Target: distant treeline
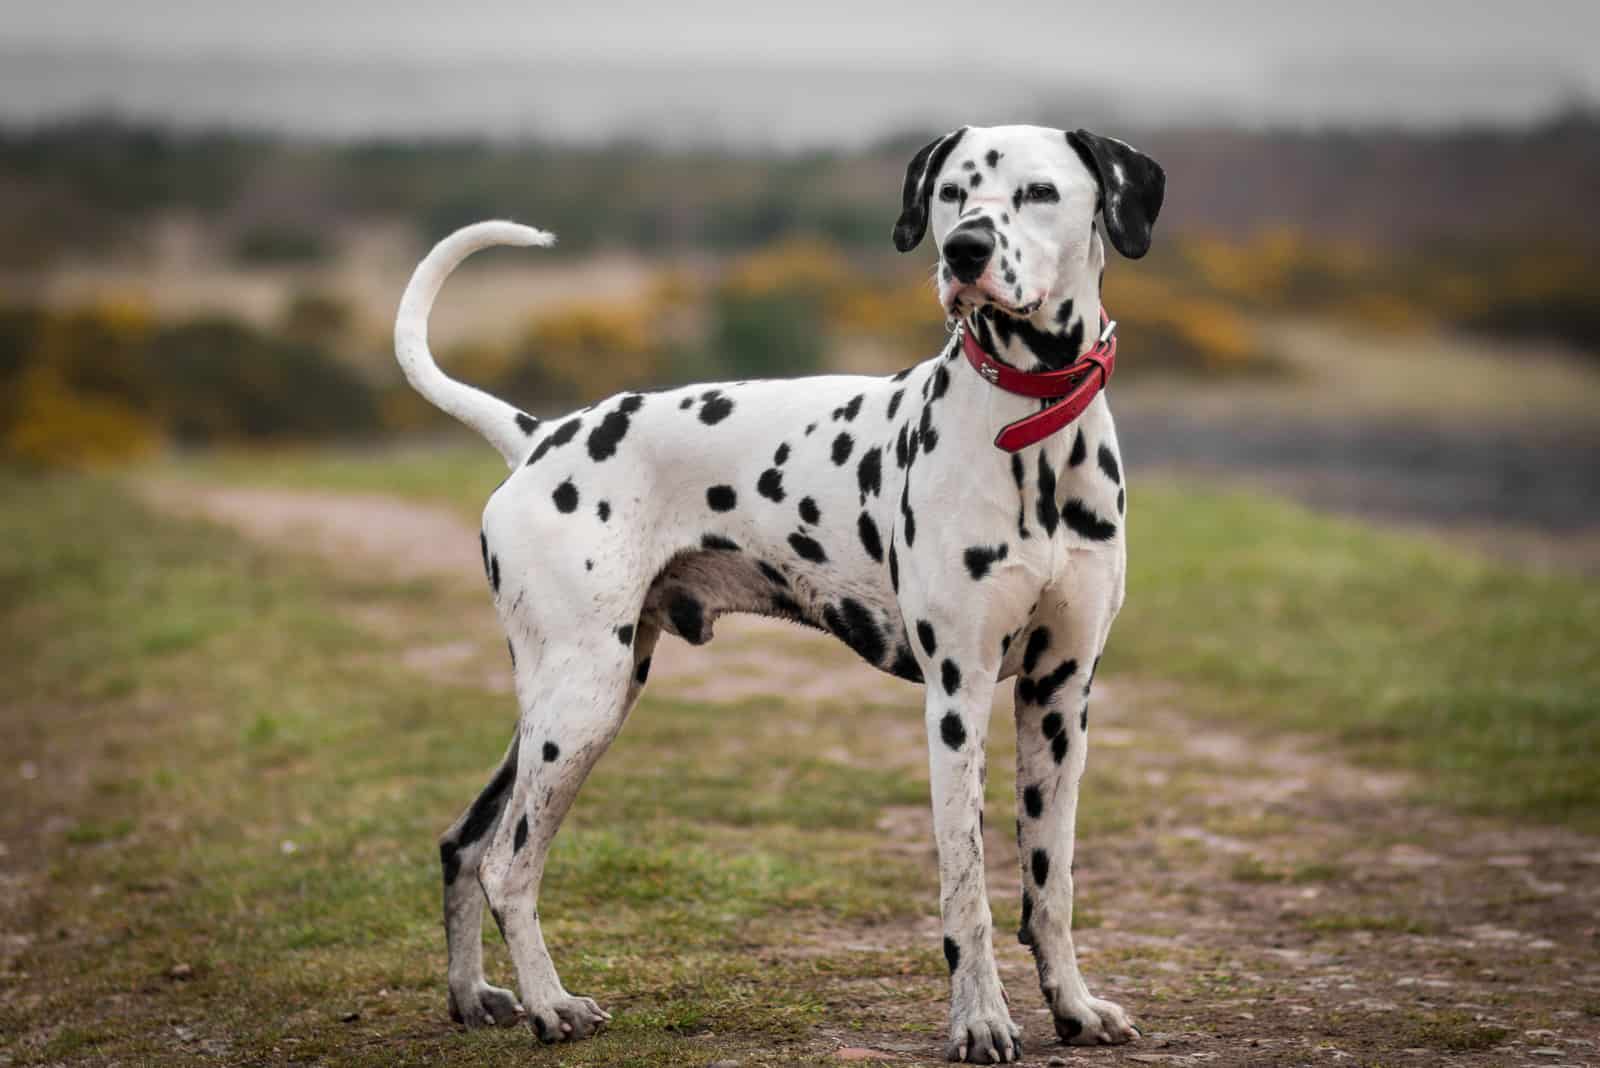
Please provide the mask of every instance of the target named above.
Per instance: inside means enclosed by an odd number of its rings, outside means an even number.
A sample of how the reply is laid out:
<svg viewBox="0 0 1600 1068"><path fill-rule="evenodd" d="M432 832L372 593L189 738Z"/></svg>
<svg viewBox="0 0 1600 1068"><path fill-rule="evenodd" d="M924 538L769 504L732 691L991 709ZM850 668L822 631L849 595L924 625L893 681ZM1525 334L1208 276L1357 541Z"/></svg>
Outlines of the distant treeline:
<svg viewBox="0 0 1600 1068"><path fill-rule="evenodd" d="M886 249L905 161L934 131L907 133L860 154L771 155L666 150L624 142L600 148L477 140L307 142L247 133L182 131L103 118L0 133L0 266L35 267L68 253L96 255L141 242L152 219L175 212L198 218L241 261L309 263L333 251L337 227L374 221L407 223L426 242L467 221L506 215L556 230L570 252L596 248L745 250L804 233L853 248ZM1165 227L1238 237L1268 226L1291 225L1306 233L1393 246L1436 242L1521 239L1600 243L1600 217L1584 203L1600 185L1600 115L1576 112L1526 130L1254 132L1235 129L1114 130L1160 158L1169 174Z"/></svg>

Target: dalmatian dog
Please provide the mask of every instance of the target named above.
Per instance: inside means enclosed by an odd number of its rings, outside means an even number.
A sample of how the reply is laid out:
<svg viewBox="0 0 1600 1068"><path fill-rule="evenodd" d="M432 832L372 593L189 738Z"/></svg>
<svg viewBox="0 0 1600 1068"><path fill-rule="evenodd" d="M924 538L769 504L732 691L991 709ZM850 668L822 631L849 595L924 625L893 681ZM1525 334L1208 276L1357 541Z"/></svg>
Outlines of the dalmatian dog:
<svg viewBox="0 0 1600 1068"><path fill-rule="evenodd" d="M1002 391L962 360L961 334L970 331L991 357L1024 373L1068 366L1096 341L1106 240L1127 258L1145 254L1163 197L1164 173L1154 161L1122 142L1083 131L1010 126L958 129L924 146L908 164L894 244L909 253L931 228L939 255L937 299L958 328L940 354L887 378L836 375L625 393L561 418L542 420L443 374L427 348L427 315L446 275L471 252L492 245L550 246L551 234L505 221L474 224L445 239L421 262L404 295L396 325L397 359L423 397L483 434L512 468L485 507L480 544L489 586L510 646L520 716L515 736L485 789L441 838L450 1013L468 1027L526 1021L544 1043L591 1037L612 1018L593 1001L563 987L541 933L537 896L552 840L586 776L619 731L644 686L661 633L704 644L725 612L761 613L824 629L881 670L923 684L943 935L951 988L946 1054L954 1061L1007 1062L1022 1056L992 947L981 825L986 741L995 687L1013 678L1017 737L1017 816L1023 887L1020 941L1030 947L1058 1035L1071 1044L1125 1043L1137 1033L1122 1007L1092 995L1076 963L1072 931L1074 823L1087 746L1091 682L1124 593L1126 496L1116 434L1103 392L1062 430L1014 453L995 446L997 428L1041 411L1041 401ZM519 996L485 982L479 930L485 897L514 961Z"/></svg>

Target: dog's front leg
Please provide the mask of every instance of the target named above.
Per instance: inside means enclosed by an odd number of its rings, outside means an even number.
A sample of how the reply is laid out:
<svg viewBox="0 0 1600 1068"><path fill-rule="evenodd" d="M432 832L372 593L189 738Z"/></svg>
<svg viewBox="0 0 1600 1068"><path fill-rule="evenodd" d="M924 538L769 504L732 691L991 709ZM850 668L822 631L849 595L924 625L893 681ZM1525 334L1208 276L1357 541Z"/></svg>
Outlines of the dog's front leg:
<svg viewBox="0 0 1600 1068"><path fill-rule="evenodd" d="M934 828L938 847L944 954L951 973L951 999L948 1059L993 1064L1021 1059L1021 1031L1011 1020L998 975L991 938L992 918L987 898L982 827L986 737L995 682L991 673L976 671L976 657L968 679L952 659L932 668L926 706Z"/></svg>
<svg viewBox="0 0 1600 1068"><path fill-rule="evenodd" d="M1023 887L1022 919L1018 937L1035 955L1041 988L1051 1010L1059 1037L1073 1045L1115 1044L1129 1041L1136 1033L1126 1014L1116 1003L1093 997L1079 971L1072 934L1075 822L1080 780L1085 768L1090 687L1095 666L1120 598L1120 573L1085 567L1069 586L1071 597L1046 597L1026 639L1025 656L1016 687L1018 831Z"/></svg>

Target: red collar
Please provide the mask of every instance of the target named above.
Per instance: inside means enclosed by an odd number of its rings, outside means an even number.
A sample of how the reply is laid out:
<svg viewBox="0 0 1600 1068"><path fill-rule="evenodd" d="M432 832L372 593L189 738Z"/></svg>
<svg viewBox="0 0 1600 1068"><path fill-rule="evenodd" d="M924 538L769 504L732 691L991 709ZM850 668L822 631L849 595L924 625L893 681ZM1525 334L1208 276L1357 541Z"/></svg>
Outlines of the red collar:
<svg viewBox="0 0 1600 1068"><path fill-rule="evenodd" d="M1006 392L1054 402L1035 413L1007 425L995 437L995 446L1012 453L1037 443L1071 423L1082 413L1106 385L1114 369L1117 344L1115 333L1116 321L1108 319L1103 307L1100 313L1102 330L1094 346L1069 367L1049 372L1022 372L996 359L983 349L968 326L962 323L962 347L967 360L984 380Z"/></svg>

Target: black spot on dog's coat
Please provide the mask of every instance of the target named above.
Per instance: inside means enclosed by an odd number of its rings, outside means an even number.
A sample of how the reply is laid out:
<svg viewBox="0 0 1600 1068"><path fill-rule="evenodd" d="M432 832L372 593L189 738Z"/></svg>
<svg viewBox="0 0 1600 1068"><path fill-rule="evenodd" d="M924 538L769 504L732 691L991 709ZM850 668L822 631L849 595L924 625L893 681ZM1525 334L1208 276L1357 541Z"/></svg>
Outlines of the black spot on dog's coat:
<svg viewBox="0 0 1600 1068"><path fill-rule="evenodd" d="M990 149L985 156L985 160L990 168L995 168L1002 155L998 150Z"/></svg>
<svg viewBox="0 0 1600 1068"><path fill-rule="evenodd" d="M1034 849L1031 855L1031 872L1036 885L1042 888L1048 877L1050 866L1048 854L1042 849Z"/></svg>
<svg viewBox="0 0 1600 1068"><path fill-rule="evenodd" d="M1034 701L1041 705L1048 705L1052 700L1056 692L1077 670L1077 660L1069 659L1059 664L1055 671L1034 680Z"/></svg>
<svg viewBox="0 0 1600 1068"><path fill-rule="evenodd" d="M888 555L889 566L892 590L897 593L899 589L899 573L897 553L891 540Z"/></svg>
<svg viewBox="0 0 1600 1068"><path fill-rule="evenodd" d="M1082 464L1087 454L1086 442L1083 430L1079 428L1068 460L1069 466L1076 467Z"/></svg>
<svg viewBox="0 0 1600 1068"><path fill-rule="evenodd" d="M771 582L779 586L787 588L788 581L781 571L765 561L758 561L757 566L761 573Z"/></svg>
<svg viewBox="0 0 1600 1068"><path fill-rule="evenodd" d="M498 594L500 590L501 580L501 573L497 555L491 555L490 560L489 577L492 589L494 593Z"/></svg>
<svg viewBox="0 0 1600 1068"><path fill-rule="evenodd" d="M908 646L902 645L898 647L895 660L889 670L894 676L920 684L923 680L921 669Z"/></svg>
<svg viewBox="0 0 1600 1068"><path fill-rule="evenodd" d="M883 563L883 550L880 535L876 524L872 518L865 510L858 515L858 534L864 550L875 563Z"/></svg>
<svg viewBox="0 0 1600 1068"><path fill-rule="evenodd" d="M1119 488L1116 504L1117 510L1119 515L1125 515L1125 490Z"/></svg>
<svg viewBox="0 0 1600 1068"><path fill-rule="evenodd" d="M539 420L531 416L524 412L518 411L515 417L516 424L523 433L527 435L532 435L539 425Z"/></svg>
<svg viewBox="0 0 1600 1068"><path fill-rule="evenodd" d="M1031 893L1024 889L1022 899L1021 918L1017 937L1020 944L1027 946L1031 946L1033 942L1033 936L1031 930L1031 919L1034 905Z"/></svg>
<svg viewBox="0 0 1600 1068"><path fill-rule="evenodd" d="M941 739L951 750L959 750L963 745L966 739L966 731L963 721L958 713L952 711L946 713L941 720L940 727Z"/></svg>
<svg viewBox="0 0 1600 1068"><path fill-rule="evenodd" d="M800 532L790 534L788 541L795 553L808 561L819 564L826 562L827 556L821 545L813 539Z"/></svg>
<svg viewBox="0 0 1600 1068"><path fill-rule="evenodd" d="M1115 523L1101 518L1079 498L1074 497L1068 500L1062 510L1062 516L1068 527L1080 536L1093 541L1106 541L1115 536L1117 528Z"/></svg>
<svg viewBox="0 0 1600 1068"><path fill-rule="evenodd" d="M1043 801L1042 792L1039 786L1035 784L1026 787L1023 794L1024 806L1025 811L1029 818L1038 819L1042 813Z"/></svg>
<svg viewBox="0 0 1600 1068"><path fill-rule="evenodd" d="M636 667L634 675L636 683L641 686L645 684L649 674L652 658L648 656L640 661Z"/></svg>
<svg viewBox="0 0 1600 1068"><path fill-rule="evenodd" d="M563 513L573 513L579 505L579 495L576 485L568 478L557 486L552 495L552 499L557 509Z"/></svg>
<svg viewBox="0 0 1600 1068"><path fill-rule="evenodd" d="M904 389L896 390L891 396L886 413L887 420L893 421L896 416L905 392Z"/></svg>
<svg viewBox="0 0 1600 1068"><path fill-rule="evenodd" d="M600 500L597 506L597 515L601 522L607 522L609 518L611 510L609 502L605 500Z"/></svg>
<svg viewBox="0 0 1600 1068"><path fill-rule="evenodd" d="M884 636L872 614L861 602L849 597L841 599L837 606L825 605L823 609L824 622L831 631L864 659L873 664L880 664L888 653Z"/></svg>
<svg viewBox="0 0 1600 1068"><path fill-rule="evenodd" d="M900 507L902 515L902 531L906 544L910 547L914 544L915 530L915 517L910 507L908 494L909 488L909 479L903 485Z"/></svg>
<svg viewBox="0 0 1600 1068"><path fill-rule="evenodd" d="M863 453L857 468L858 488L864 505L867 495L878 496L881 492L882 448L875 446Z"/></svg>
<svg viewBox="0 0 1600 1068"><path fill-rule="evenodd" d="M986 576L994 563L1007 559L1008 551L1008 543L1002 543L997 546L976 546L966 549L963 555L965 565L974 580L980 580Z"/></svg>
<svg viewBox="0 0 1600 1068"><path fill-rule="evenodd" d="M939 434L932 422L932 407L930 403L922 409L917 437L920 441L924 451L931 453L937 445ZM914 458L916 449L916 445L914 441L912 453Z"/></svg>
<svg viewBox="0 0 1600 1068"><path fill-rule="evenodd" d="M592 459L598 462L608 459L616 452L617 447L629 428L631 414L642 406L644 397L639 394L626 394L613 412L609 412L587 438L587 449Z"/></svg>
<svg viewBox="0 0 1600 1068"><path fill-rule="evenodd" d="M620 643L625 646L631 646L634 638L634 626L631 624L624 624L616 628L615 633Z"/></svg>
<svg viewBox="0 0 1600 1068"><path fill-rule="evenodd" d="M961 673L959 667L952 659L946 658L941 665L941 682L947 695L953 696L959 690L961 682Z"/></svg>
<svg viewBox="0 0 1600 1068"><path fill-rule="evenodd" d="M713 533L706 533L701 540L701 547L706 550L715 551L727 551L736 552L740 551L740 546L732 540L724 536Z"/></svg>
<svg viewBox="0 0 1600 1068"><path fill-rule="evenodd" d="M554 762L559 758L560 754L559 746L554 741L547 741L543 744L542 751L542 756L545 762Z"/></svg>
<svg viewBox="0 0 1600 1068"><path fill-rule="evenodd" d="M951 974L957 969L960 959L960 949L952 938L945 936L943 940L944 954Z"/></svg>
<svg viewBox="0 0 1600 1068"><path fill-rule="evenodd" d="M1043 449L1038 454L1038 469L1037 473L1038 491L1036 506L1036 514L1048 537L1053 536L1058 526L1060 518L1058 507L1056 503L1056 476L1047 459Z"/></svg>
<svg viewBox="0 0 1600 1068"><path fill-rule="evenodd" d="M820 523L820 510L813 498L808 496L799 501L798 512L803 522L814 525Z"/></svg>
<svg viewBox="0 0 1600 1068"><path fill-rule="evenodd" d="M935 654L937 646L935 630L928 620L919 620L916 625L916 629L919 640L927 655L931 657Z"/></svg>
<svg viewBox="0 0 1600 1068"><path fill-rule="evenodd" d="M539 443L526 462L526 466L531 466L544 456L549 450L566 445L573 438L581 427L581 417L574 417L563 424Z"/></svg>
<svg viewBox="0 0 1600 1068"><path fill-rule="evenodd" d="M714 511L725 512L733 510L737 503L737 494L733 487L726 485L716 485L708 488L706 492L707 505Z"/></svg>
<svg viewBox="0 0 1600 1068"><path fill-rule="evenodd" d="M1030 635L1024 654L1024 658L1022 667L1025 674L1031 674L1037 666L1040 656L1048 649L1051 639L1050 631L1044 627L1038 627Z"/></svg>
<svg viewBox="0 0 1600 1068"><path fill-rule="evenodd" d="M456 837L441 844L440 853L445 885L453 883L460 871L459 850L474 843L492 828L499 816L505 795L510 789L515 776L516 764L514 758L502 765L495 776L474 801Z"/></svg>
<svg viewBox="0 0 1600 1068"><path fill-rule="evenodd" d="M514 831L513 853L517 853L522 849L526 843L528 832L528 828L526 815L522 815L519 819Z"/></svg>
<svg viewBox="0 0 1600 1068"><path fill-rule="evenodd" d="M704 612L700 601L686 594L678 593L668 604L668 616L676 631L687 641L694 645L704 644L706 638L704 634Z"/></svg>
<svg viewBox="0 0 1600 1068"><path fill-rule="evenodd" d="M733 401L716 390L712 390L703 395L704 402L699 413L699 420L706 425L714 425L720 422L733 412L734 406Z"/></svg>
<svg viewBox="0 0 1600 1068"><path fill-rule="evenodd" d="M1045 738L1052 738L1061 732L1064 723L1061 713L1053 711L1044 716L1041 722L1041 732Z"/></svg>
<svg viewBox="0 0 1600 1068"><path fill-rule="evenodd" d="M763 496L775 502L782 502L786 495L783 486L783 472L776 468L768 468L760 476L757 483L758 492Z"/></svg>
<svg viewBox="0 0 1600 1068"><path fill-rule="evenodd" d="M850 433L842 432L833 441L831 451L831 458L835 466L842 466L848 459L852 451L854 442Z"/></svg>
<svg viewBox="0 0 1600 1068"><path fill-rule="evenodd" d="M790 446L786 443L781 443L774 452L773 461L774 466L782 466L787 460L790 454Z"/></svg>
<svg viewBox="0 0 1600 1068"><path fill-rule="evenodd" d="M1121 481L1120 467L1117 456L1103 441L1097 449L1097 462L1102 471L1115 483L1120 485Z"/></svg>

